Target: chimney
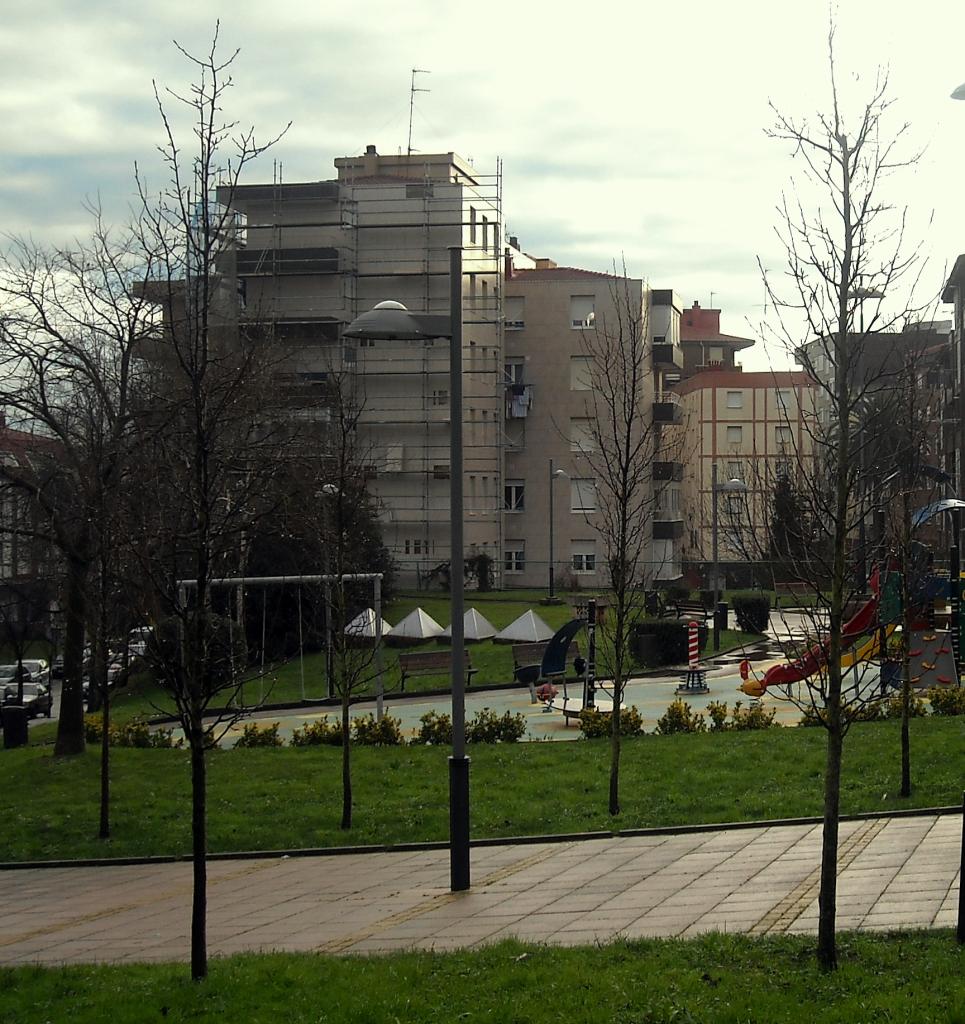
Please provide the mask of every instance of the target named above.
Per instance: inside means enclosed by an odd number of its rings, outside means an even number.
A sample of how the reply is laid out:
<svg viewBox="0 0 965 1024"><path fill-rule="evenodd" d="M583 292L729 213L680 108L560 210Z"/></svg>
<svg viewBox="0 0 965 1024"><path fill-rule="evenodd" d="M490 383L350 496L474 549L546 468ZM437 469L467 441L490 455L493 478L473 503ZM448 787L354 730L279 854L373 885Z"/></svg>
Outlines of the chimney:
<svg viewBox="0 0 965 1024"><path fill-rule="evenodd" d="M370 144L366 146L366 155L377 155L377 150L375 144Z"/></svg>

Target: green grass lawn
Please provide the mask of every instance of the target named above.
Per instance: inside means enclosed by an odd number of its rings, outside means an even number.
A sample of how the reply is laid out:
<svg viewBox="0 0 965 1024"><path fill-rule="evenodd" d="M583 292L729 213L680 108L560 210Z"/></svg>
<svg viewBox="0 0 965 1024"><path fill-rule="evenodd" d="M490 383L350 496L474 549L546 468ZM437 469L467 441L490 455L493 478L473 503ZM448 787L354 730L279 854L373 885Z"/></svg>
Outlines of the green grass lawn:
<svg viewBox="0 0 965 1024"><path fill-rule="evenodd" d="M786 728L757 732L641 737L624 741L622 764L622 814L615 820L606 813L609 752L607 740L469 747L472 763L472 835L479 838L778 818L821 814L825 734L821 729ZM338 747L215 750L210 756L209 847L212 852L440 840L448 836L447 747L353 748L355 822L351 832L339 830L340 792ZM185 750L113 750L113 839L97 840L99 756L95 748L76 758L56 759L48 746L0 751L0 773L17 784L0 787L0 861L184 853L189 849L189 761ZM931 717L911 721L913 796L899 798L899 722L888 721L855 725L846 741L841 804L842 814L961 803L965 718Z"/></svg>
<svg viewBox="0 0 965 1024"><path fill-rule="evenodd" d="M873 1021L955 1024L965 1022L965 974L962 970L962 950L949 932L839 936L839 970L824 975L815 967L812 937L755 938L715 934L694 940L626 941L586 948L552 948L510 941L472 951L341 958L291 954L247 955L212 961L208 980L192 983L184 964L0 969L0 1020L29 1024L53 1021L71 1024L232 1021L254 1024L283 1021L289 1024L467 1021L497 1024L697 1024L862 1024Z"/></svg>

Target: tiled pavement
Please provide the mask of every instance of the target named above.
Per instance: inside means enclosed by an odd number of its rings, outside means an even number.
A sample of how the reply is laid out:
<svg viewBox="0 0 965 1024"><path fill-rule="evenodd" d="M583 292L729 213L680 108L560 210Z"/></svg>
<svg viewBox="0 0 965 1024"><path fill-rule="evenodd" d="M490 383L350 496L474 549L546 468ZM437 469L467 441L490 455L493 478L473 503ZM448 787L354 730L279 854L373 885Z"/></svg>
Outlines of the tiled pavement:
<svg viewBox="0 0 965 1024"><path fill-rule="evenodd" d="M688 936L711 930L764 934L816 931L820 825L761 826L751 828L567 842L474 847L472 890L462 894L449 893L447 850L216 861L209 865L208 944L213 955L269 949L351 953L370 953L413 948L453 949L510 937L560 944L579 944L617 937ZM0 963L176 960L187 958L191 879L189 863L159 865L8 870L0 872ZM954 927L957 911L962 819L959 813L843 822L841 826L838 897L840 928Z"/></svg>

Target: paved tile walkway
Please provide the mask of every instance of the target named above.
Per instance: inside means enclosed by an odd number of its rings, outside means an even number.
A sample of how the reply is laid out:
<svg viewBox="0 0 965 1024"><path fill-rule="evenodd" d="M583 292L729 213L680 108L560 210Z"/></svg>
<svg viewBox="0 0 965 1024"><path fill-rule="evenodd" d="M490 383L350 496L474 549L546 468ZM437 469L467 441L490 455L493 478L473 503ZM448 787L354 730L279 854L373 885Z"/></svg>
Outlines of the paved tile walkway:
<svg viewBox="0 0 965 1024"><path fill-rule="evenodd" d="M447 850L221 861L210 863L208 935L212 955L264 950L370 953L416 948L449 949L474 946L508 937L567 945L625 937L688 936L712 930L766 934L816 931L820 826L804 825L721 830L670 836L625 837L573 842L491 846L473 849L473 888L464 894L449 893ZM142 866L9 870L0 873L0 963L186 960L191 887L189 863ZM839 927L875 929L955 926L962 822L959 814L842 822L839 867Z"/></svg>

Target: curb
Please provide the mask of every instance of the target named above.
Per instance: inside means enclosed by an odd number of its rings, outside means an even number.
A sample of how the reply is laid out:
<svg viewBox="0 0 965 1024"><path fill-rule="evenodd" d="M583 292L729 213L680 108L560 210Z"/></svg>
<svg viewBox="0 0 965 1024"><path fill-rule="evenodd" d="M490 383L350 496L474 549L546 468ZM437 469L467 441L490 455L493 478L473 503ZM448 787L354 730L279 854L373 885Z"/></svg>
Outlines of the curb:
<svg viewBox="0 0 965 1024"><path fill-rule="evenodd" d="M814 816L757 821L699 824L577 833L504 837L490 837L471 840L470 846L476 848L498 846L550 844L601 840L605 839L684 835L731 830L745 830L757 828L775 828L822 824L824 817ZM383 853L417 852L449 849L449 844L446 840L392 844L209 853L205 859L209 862L300 857L329 857ZM191 854L139 857L87 858L44 861L0 862L0 871L89 867L134 866L192 862ZM839 822L963 814L962 806L953 805L928 808L899 809L888 812L865 812L839 816Z"/></svg>

